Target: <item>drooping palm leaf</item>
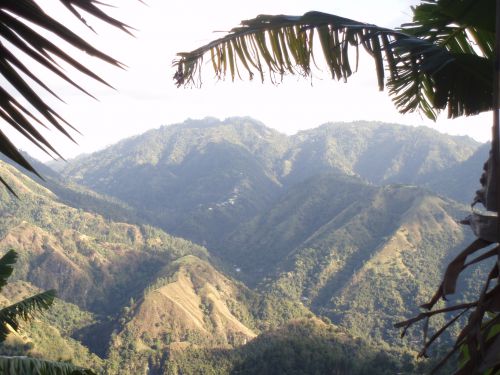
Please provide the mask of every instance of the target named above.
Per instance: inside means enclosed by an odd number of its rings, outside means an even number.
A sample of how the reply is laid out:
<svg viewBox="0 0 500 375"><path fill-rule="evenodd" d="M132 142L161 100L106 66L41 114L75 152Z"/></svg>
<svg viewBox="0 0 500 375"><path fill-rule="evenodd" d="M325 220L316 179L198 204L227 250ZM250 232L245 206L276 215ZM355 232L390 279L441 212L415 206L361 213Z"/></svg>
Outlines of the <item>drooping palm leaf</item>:
<svg viewBox="0 0 500 375"><path fill-rule="evenodd" d="M13 271L13 266L17 260L17 255L16 251L11 249L5 254L0 258L0 292L7 283L7 280L11 275Z"/></svg>
<svg viewBox="0 0 500 375"><path fill-rule="evenodd" d="M16 93L9 92L0 86L0 117L35 145L50 155L59 155L51 145L36 129L40 126L52 126L72 140L67 130L71 125L57 114L34 87L33 82L41 89L57 97L57 96L47 85L34 75L26 64L27 59L21 60L19 51L30 57L30 62L44 67L86 94L90 94L68 76L58 64L58 59L91 78L109 86L105 81L57 45L56 41L39 33L31 24L44 28L59 41L63 41L91 56L118 67L124 67L121 63L101 51L50 16L33 0L3 0L0 4L0 74L14 89ZM106 4L96 0L60 0L78 19L88 26L79 9L111 25L127 32L129 27L108 15L98 6ZM0 130L0 152L31 172L38 174L5 135ZM28 105L14 99L16 94L21 96Z"/></svg>
<svg viewBox="0 0 500 375"><path fill-rule="evenodd" d="M29 375L95 375L94 371L75 366L69 363L48 361L33 358L21 357L14 357L0 356L0 373L4 374Z"/></svg>
<svg viewBox="0 0 500 375"><path fill-rule="evenodd" d="M40 312L48 308L52 305L56 294L54 290L49 290L30 297L1 309L0 310L0 343L4 341L8 335L12 330L17 331L21 320L27 321L27 320L31 319L36 312ZM17 260L17 252L14 250L10 250L0 258L0 291L7 284L7 280L13 272L13 266Z"/></svg>
<svg viewBox="0 0 500 375"><path fill-rule="evenodd" d="M494 0L424 0L414 10L414 20L397 30L391 30L319 12L310 12L301 17L264 15L244 22L227 35L189 53L179 53L180 59L173 64L178 68L174 78L178 86L200 83L203 57L209 52L216 76L222 78L229 76L233 80L243 72L247 72L251 80L257 71L263 81L266 70L272 81L285 74L309 75L319 49L333 78L346 80L353 72L351 61L354 50L357 64L359 46L363 47L373 59L380 90L387 86L396 106L402 113L419 110L433 120L438 112L447 108L449 118L478 113L499 108L494 101L494 60L500 46L494 46L500 38L500 31L496 29L495 16L500 13ZM451 350L441 361L440 366L457 351L465 351L469 356L455 375L464 375L480 373L500 374L500 286L498 282L500 275L500 249L499 245L477 256L478 251L499 241L500 226L498 216L483 216L475 214L464 222L471 226L478 239L454 259L449 265L439 288L428 304L422 306L426 311L395 326L404 328L404 332L416 322L424 321L424 346L420 355L426 355L427 350L443 332L467 313L468 318ZM454 293L459 275L467 268L492 257L497 258L476 300L433 310L438 300ZM498 180L498 164L489 163L481 180L483 187L474 203L484 203L486 209L498 212L497 186ZM455 314L431 336L427 335L429 317L445 314ZM492 285L496 278L497 286ZM319 42L320 47L313 47Z"/></svg>
<svg viewBox="0 0 500 375"><path fill-rule="evenodd" d="M495 39L495 2L491 0L423 0L421 4L413 9L413 22L402 25L405 32L417 37L426 39L451 51L462 53L473 54L493 58Z"/></svg>
<svg viewBox="0 0 500 375"><path fill-rule="evenodd" d="M333 79L345 80L356 70L359 50L361 46L374 60L379 89L387 85L398 110L403 113L419 110L431 119L435 119L439 111L448 107L448 116L452 118L464 115L469 115L492 109L492 62L489 56L449 47L451 41L435 44L432 27L425 35L423 26L417 22L407 27L414 35L408 33L406 28L392 30L320 12L310 12L301 16L261 15L253 19L244 21L225 36L188 53L179 53L180 59L173 63L178 68L174 78L178 86L199 83L203 58L209 51L217 78L229 77L233 80L245 71L251 80L257 72L263 81L267 70L272 82L286 74L310 75L315 55L321 52ZM490 37L489 30L482 30L480 25L474 28L482 43L484 35ZM490 45L485 41L485 49L489 54ZM353 53L356 59L354 69L352 63ZM460 39L457 32L454 39ZM489 3L493 0L480 0ZM447 22L453 19L450 15Z"/></svg>
<svg viewBox="0 0 500 375"><path fill-rule="evenodd" d="M11 330L18 331L21 320L28 321L33 317L35 313L45 310L51 306L57 293L53 290L49 290L28 298L6 307L0 310L0 343L4 341L11 331Z"/></svg>

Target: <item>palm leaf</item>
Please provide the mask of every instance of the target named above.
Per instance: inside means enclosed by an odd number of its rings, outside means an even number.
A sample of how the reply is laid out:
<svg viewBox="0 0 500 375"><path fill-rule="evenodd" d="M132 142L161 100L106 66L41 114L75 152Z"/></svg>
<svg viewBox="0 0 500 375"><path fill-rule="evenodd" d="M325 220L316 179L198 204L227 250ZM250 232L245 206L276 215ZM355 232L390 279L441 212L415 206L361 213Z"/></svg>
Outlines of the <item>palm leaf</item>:
<svg viewBox="0 0 500 375"><path fill-rule="evenodd" d="M315 55L321 53L333 79L346 81L353 72L351 60L353 49L357 57L360 47L370 55L375 63L375 70L380 91L387 85L396 106L401 113L420 111L430 118L435 119L439 111L448 108L448 117L452 118L464 115L470 115L492 109L492 61L489 57L489 44L485 42L485 54L473 53L468 49L451 48L451 42L435 43L437 37L444 38L441 34L434 36L430 29L428 35L423 36L425 26L417 22L407 29L394 30L360 22L337 16L318 12L310 12L301 16L261 15L253 19L244 21L225 36L188 53L178 53L179 59L173 63L177 68L174 78L177 85L199 85L203 58L210 51L217 78L224 78L227 73L224 67L229 65L248 72L250 78L258 71L263 81L265 76L262 60L265 64L270 79L273 83L287 73L310 76ZM478 27L474 28L481 40L490 32ZM228 53L229 45L237 53ZM243 48L248 45L254 45L258 48ZM319 39L320 48L314 47ZM454 38L463 42L457 34ZM450 15L447 20L453 19Z"/></svg>
<svg viewBox="0 0 500 375"><path fill-rule="evenodd" d="M67 43L88 55L118 67L124 67L121 63L96 48L45 12L34 0L3 0L0 5L0 37L10 44L0 43L0 74L28 104L24 104L14 99L13 95L0 86L0 117L35 145L50 155L56 155L61 157L51 145L37 130L38 126L53 127L72 139L67 129L73 127L57 114L34 87L33 81L41 90L59 98L45 83L38 79L18 56L20 52L28 56L31 61L47 69L86 94L91 95L68 76L57 62L62 61L90 78L109 86L104 80L62 49L57 44L34 29L31 24L44 28L54 37ZM98 5L106 5L99 0L60 0L78 19L90 27L82 15L80 10L124 31L129 32L129 27L108 15ZM29 171L37 173L5 135L0 132L0 152ZM0 178L0 183L7 186L4 180Z"/></svg>
<svg viewBox="0 0 500 375"><path fill-rule="evenodd" d="M495 2L491 0L424 0L420 5L414 8L413 22L402 25L405 32L417 37L426 39L451 51L484 56L492 59L494 54L495 32Z"/></svg>
<svg viewBox="0 0 500 375"><path fill-rule="evenodd" d="M33 318L35 313L45 310L51 306L54 300L56 293L54 290L49 290L28 298L6 307L0 310L0 343L3 342L11 331L11 330L18 331L21 320L27 321Z"/></svg>
<svg viewBox="0 0 500 375"><path fill-rule="evenodd" d="M11 249L5 254L0 258L0 292L7 283L7 280L11 275L13 271L13 266L17 260L17 252Z"/></svg>
<svg viewBox="0 0 500 375"><path fill-rule="evenodd" d="M0 356L0 373L8 375L8 374L17 375L96 375L93 371L75 366L69 363L57 362L25 357L14 357Z"/></svg>

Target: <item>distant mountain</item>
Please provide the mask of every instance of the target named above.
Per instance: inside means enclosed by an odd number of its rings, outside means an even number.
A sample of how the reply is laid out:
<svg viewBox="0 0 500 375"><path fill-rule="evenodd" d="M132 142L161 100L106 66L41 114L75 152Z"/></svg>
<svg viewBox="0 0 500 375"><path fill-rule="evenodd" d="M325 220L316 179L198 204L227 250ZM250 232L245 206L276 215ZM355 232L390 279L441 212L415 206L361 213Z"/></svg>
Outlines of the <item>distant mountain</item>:
<svg viewBox="0 0 500 375"><path fill-rule="evenodd" d="M288 166L284 178L289 181L300 181L306 177L332 170L358 176L374 184L400 183L409 184L423 184L430 175L443 171L467 159L473 154L480 144L468 137L460 137L445 135L426 127L414 127L374 122L359 121L350 123L329 123L312 130L303 131L291 137L291 146L286 155L283 163Z"/></svg>
<svg viewBox="0 0 500 375"><path fill-rule="evenodd" d="M483 166L489 156L489 151L491 147L491 143L487 143L480 146L468 159L441 172L430 175L425 184L428 188L440 194L461 202L471 204L475 196L475 191L480 188L479 180L483 171Z"/></svg>
<svg viewBox="0 0 500 375"><path fill-rule="evenodd" d="M241 119L222 123L212 118L201 121L192 120L180 125L164 127L124 141L105 150L77 160L66 167L63 172L65 176L98 192L115 197L139 209L144 219L178 235L189 237L199 243L212 243L227 230L235 227L238 221L250 218L273 200L280 186L273 169L276 161L286 148L287 137L250 120Z"/></svg>
<svg viewBox="0 0 500 375"><path fill-rule="evenodd" d="M427 128L365 122L328 124L289 137L270 129L250 118L231 118L224 121L209 118L204 120L188 120L181 124L166 126L123 141L102 151L78 158L68 164L62 173L68 179L103 194L117 198L141 213L141 219L176 234L212 248L219 247L224 236L272 205L292 186L318 174L336 172L356 176L372 184L402 183L426 185L435 180L438 175L455 167L469 158L481 146L470 138L447 136Z"/></svg>

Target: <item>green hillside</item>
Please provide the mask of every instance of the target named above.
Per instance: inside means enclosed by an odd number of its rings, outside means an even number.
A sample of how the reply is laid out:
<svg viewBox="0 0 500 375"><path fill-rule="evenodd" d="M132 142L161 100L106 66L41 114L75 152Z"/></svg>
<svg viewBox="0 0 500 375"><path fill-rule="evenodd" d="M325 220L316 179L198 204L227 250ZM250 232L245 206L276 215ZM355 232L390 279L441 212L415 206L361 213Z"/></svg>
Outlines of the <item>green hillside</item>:
<svg viewBox="0 0 500 375"><path fill-rule="evenodd" d="M171 352L169 359L163 365L164 373L171 375L188 374L256 374L271 375L298 374L302 375L315 374L364 374L383 375L401 374L412 375L428 373L433 363L415 362L411 353L370 346L360 339L354 337L341 328L314 318L293 321L280 328L266 332L242 347L230 350L190 348ZM450 368L445 368L439 374L450 373Z"/></svg>
<svg viewBox="0 0 500 375"><path fill-rule="evenodd" d="M366 373L368 367L381 374L398 372L412 374L423 370L413 362L412 355L419 345L419 332L411 331L403 342L392 325L416 313L415 306L428 299L438 284L446 261L464 245L470 234L455 221L467 214L467 208L449 198L461 200L475 183L474 173L485 149L469 138L441 135L431 130L376 123L329 124L291 136L280 134L249 118L233 118L222 122L215 119L192 120L148 132L94 154L79 157L57 172L33 161L46 176L44 181L26 176L0 160L0 172L21 198L17 199L2 189L0 197L0 253L14 247L20 254L13 285L2 298L5 304L33 290L55 288L61 299L53 310L26 328L20 337L11 337L1 352L75 361L107 374L254 373L287 373L289 369L316 366L320 374L331 368L350 373ZM478 286L459 282L466 294ZM289 323L308 316L309 322ZM305 331L311 330L311 337L304 341ZM189 239L170 236L164 230Z"/></svg>
<svg viewBox="0 0 500 375"><path fill-rule="evenodd" d="M11 282L0 297L0 304L6 305L42 289L56 288L60 301L38 320L24 326L21 336L12 336L0 349L3 355L27 355L59 360L67 360L112 374L136 374L135 370L174 347L195 345L208 348L220 347L229 348L243 344L265 329L278 326L287 320L311 314L301 303L259 294L222 274L209 263L210 256L206 249L185 240L171 236L151 226L115 222L96 214L68 206L60 201L58 196L12 167L0 161L0 172L21 198L16 198L5 191L0 197L0 254L14 247L20 256Z"/></svg>
<svg viewBox="0 0 500 375"><path fill-rule="evenodd" d="M401 343L398 333L392 327L394 323L417 311L413 307L427 300L438 283L447 260L464 246L470 235L455 219L466 216L466 208L452 201L434 196L419 188L407 186L387 186L382 188L364 184L355 178L335 175L322 175L295 186L274 206L232 234L220 258L229 259L240 267L243 279L262 290L301 301L315 312L328 317L336 324L346 327L354 334L367 339L395 344ZM417 338L410 336L410 343Z"/></svg>
<svg viewBox="0 0 500 375"><path fill-rule="evenodd" d="M366 181L377 184L398 183L427 185L431 178L458 165L469 158L479 147L478 143L467 137L454 137L441 134L427 128L365 122L329 124L291 136L281 134L250 118L231 118L224 121L209 118L202 120L188 120L184 123L166 126L123 141L100 152L80 157L68 164L61 174L68 179L103 194L116 198L137 210L142 220L162 228L167 231L215 249L221 245L220 239L273 204L292 186L318 174L334 172L357 176Z"/></svg>
<svg viewBox="0 0 500 375"><path fill-rule="evenodd" d="M393 345L399 342L398 335L392 328L394 323L415 312L410 306L429 297L438 283L446 260L467 241L469 233L455 222L467 214L467 208L445 197L447 191L457 199L467 196L456 181L468 173L482 157L481 145L467 137L451 137L423 127L412 127L372 122L332 123L291 136L281 135L248 118L233 119L222 121L208 119L167 126L127 140L98 153L77 159L62 172L66 178L118 198L131 206L149 212L146 220L206 246L228 273L269 296L284 297L300 302L359 336ZM415 335L404 344L415 347ZM469 177L466 187L473 186L475 177ZM442 198L425 189L434 189Z"/></svg>

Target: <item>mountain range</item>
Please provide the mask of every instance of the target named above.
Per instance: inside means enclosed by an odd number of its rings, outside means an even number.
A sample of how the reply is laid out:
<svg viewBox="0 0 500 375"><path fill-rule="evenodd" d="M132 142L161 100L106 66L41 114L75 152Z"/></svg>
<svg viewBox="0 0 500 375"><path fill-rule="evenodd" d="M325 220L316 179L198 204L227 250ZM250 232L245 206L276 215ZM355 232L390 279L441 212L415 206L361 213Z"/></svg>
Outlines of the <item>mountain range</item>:
<svg viewBox="0 0 500 375"><path fill-rule="evenodd" d="M453 137L425 128L373 122L331 123L290 136L283 135L250 118L207 119L166 126L126 140L101 151L74 159L55 170L39 165L46 181L22 174L17 168L0 161L0 174L17 191L20 200L1 190L0 203L0 250L15 248L21 255L15 279L22 290L55 288L75 323L66 329L61 319L43 321L76 353L71 357L81 365L91 356L94 367L109 373L137 373L147 368L150 373L184 373L191 368L183 353L195 353L213 364L205 350L223 350L228 371L247 368L256 351L251 345L264 345L267 330L279 330L297 319L297 326L315 324L305 321L319 315L334 332L344 331L340 346L357 339L366 342L367 347L396 351L400 369L403 352L417 349L419 332L410 332L406 341L401 341L392 324L417 312L417 305L429 298L439 283L445 263L470 240L470 233L455 221L465 216L489 148L467 137ZM50 340L40 334L34 344L50 351ZM460 286L468 292L478 286L462 281Z"/></svg>

